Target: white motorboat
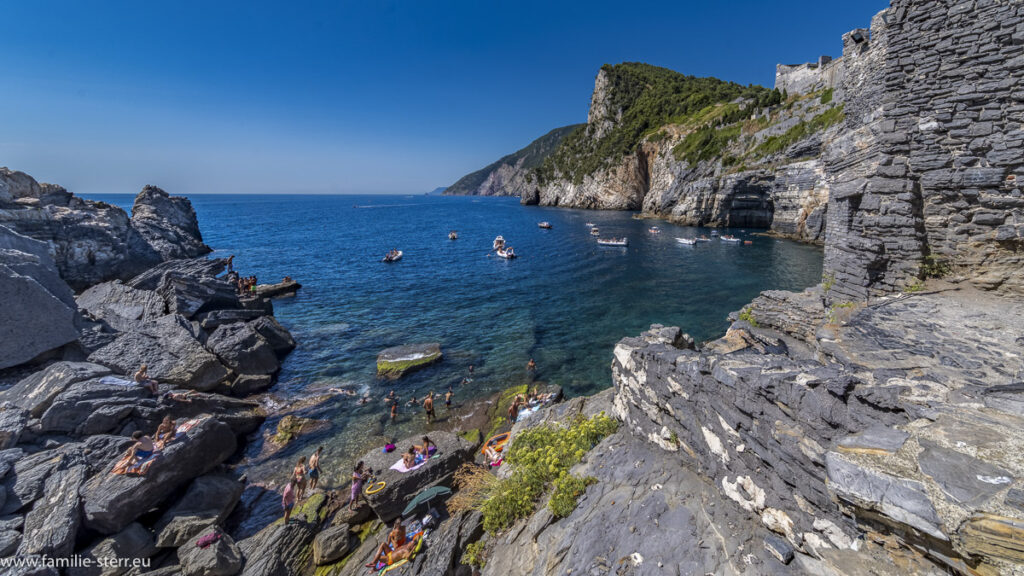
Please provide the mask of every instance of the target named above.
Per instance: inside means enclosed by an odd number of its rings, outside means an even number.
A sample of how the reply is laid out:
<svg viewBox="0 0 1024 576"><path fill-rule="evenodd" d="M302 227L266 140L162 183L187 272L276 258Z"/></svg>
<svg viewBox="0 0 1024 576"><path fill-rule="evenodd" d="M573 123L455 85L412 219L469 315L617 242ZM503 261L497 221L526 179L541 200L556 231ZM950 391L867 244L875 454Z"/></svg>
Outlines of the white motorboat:
<svg viewBox="0 0 1024 576"><path fill-rule="evenodd" d="M712 231L711 234L713 236L719 236L719 232L717 231Z"/></svg>
<svg viewBox="0 0 1024 576"><path fill-rule="evenodd" d="M449 232L448 237L450 240L454 240L458 239L458 232L453 230Z"/></svg>
<svg viewBox="0 0 1024 576"><path fill-rule="evenodd" d="M506 259L513 259L518 256L514 253L514 248L510 247L506 249L504 247L497 250L496 253L499 257Z"/></svg>
<svg viewBox="0 0 1024 576"><path fill-rule="evenodd" d="M594 227L595 225L595 224L591 222L587 222L586 225L588 227Z"/></svg>
<svg viewBox="0 0 1024 576"><path fill-rule="evenodd" d="M397 251L393 254L389 253L380 261L386 263L392 263L401 260L403 253L402 251Z"/></svg>
<svg viewBox="0 0 1024 576"><path fill-rule="evenodd" d="M492 249L497 251L504 248L505 242L503 236L498 235L494 240L492 245Z"/></svg>
<svg viewBox="0 0 1024 576"><path fill-rule="evenodd" d="M597 241L598 245L604 246L623 247L628 247L628 239L624 237L620 239L618 238L603 239L599 238Z"/></svg>
<svg viewBox="0 0 1024 576"><path fill-rule="evenodd" d="M591 235L594 236L598 236L600 235L600 231L598 227L593 227L590 232Z"/></svg>
<svg viewBox="0 0 1024 576"><path fill-rule="evenodd" d="M544 229L550 229L553 227L552 226L549 222L546 221L538 223L538 227Z"/></svg>
<svg viewBox="0 0 1024 576"><path fill-rule="evenodd" d="M710 238L707 237L702 235L694 239L698 242L710 242Z"/></svg>
<svg viewBox="0 0 1024 576"><path fill-rule="evenodd" d="M741 242L741 239L733 236L731 235L724 235L719 237L721 240L727 242L732 242L737 243Z"/></svg>
<svg viewBox="0 0 1024 576"><path fill-rule="evenodd" d="M679 243L687 245L695 245L697 241L697 240L693 239L677 237L676 239Z"/></svg>
<svg viewBox="0 0 1024 576"><path fill-rule="evenodd" d="M655 226L648 228L648 232L652 234L659 234L661 231L659 227Z"/></svg>

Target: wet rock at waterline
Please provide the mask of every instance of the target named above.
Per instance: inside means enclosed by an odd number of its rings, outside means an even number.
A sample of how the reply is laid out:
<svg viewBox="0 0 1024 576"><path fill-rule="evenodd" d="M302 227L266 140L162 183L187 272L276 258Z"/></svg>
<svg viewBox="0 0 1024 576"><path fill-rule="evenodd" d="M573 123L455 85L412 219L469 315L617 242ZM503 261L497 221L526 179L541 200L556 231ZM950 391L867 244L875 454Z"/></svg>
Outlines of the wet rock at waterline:
<svg viewBox="0 0 1024 576"><path fill-rule="evenodd" d="M439 343L429 343L425 344L411 344L387 348L379 353L377 359L377 376L388 379L397 379L409 373L426 367L442 360L442 352Z"/></svg>

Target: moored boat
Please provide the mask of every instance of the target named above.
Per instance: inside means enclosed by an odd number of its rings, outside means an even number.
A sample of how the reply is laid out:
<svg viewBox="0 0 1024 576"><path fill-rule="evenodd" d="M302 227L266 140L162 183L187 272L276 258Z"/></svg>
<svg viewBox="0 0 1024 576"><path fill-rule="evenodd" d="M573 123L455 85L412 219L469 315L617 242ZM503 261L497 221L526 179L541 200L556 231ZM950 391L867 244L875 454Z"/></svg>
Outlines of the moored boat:
<svg viewBox="0 0 1024 576"><path fill-rule="evenodd" d="M514 249L511 246L506 249L504 247L497 250L496 253L499 257L506 259L513 259L518 256L514 253Z"/></svg>
<svg viewBox="0 0 1024 576"><path fill-rule="evenodd" d="M659 234L661 231L659 227L655 226L648 228L648 232L654 234Z"/></svg>
<svg viewBox="0 0 1024 576"><path fill-rule="evenodd" d="M591 222L587 222L586 225L588 227L594 227L595 225L595 224Z"/></svg>
<svg viewBox="0 0 1024 576"><path fill-rule="evenodd" d="M492 246L492 250L498 250L504 248L505 242L503 236L498 235L494 240Z"/></svg>
<svg viewBox="0 0 1024 576"><path fill-rule="evenodd" d="M731 235L724 235L719 237L723 241L730 242L734 242L736 243L741 242L741 239Z"/></svg>
<svg viewBox="0 0 1024 576"><path fill-rule="evenodd" d="M598 236L600 235L600 231L599 228L595 227L593 227L590 232L591 235L594 236Z"/></svg>
<svg viewBox="0 0 1024 576"><path fill-rule="evenodd" d="M597 241L598 245L605 246L625 247L628 246L628 239L625 237L621 238L615 238L603 239L599 238Z"/></svg>
<svg viewBox="0 0 1024 576"><path fill-rule="evenodd" d="M382 258L381 262L388 263L392 263L401 260L403 255L403 251L399 250L391 253L386 254L384 258Z"/></svg>
<svg viewBox="0 0 1024 576"><path fill-rule="evenodd" d="M547 221L543 221L543 222L538 223L538 227L544 229L551 229L552 225L548 222Z"/></svg>
<svg viewBox="0 0 1024 576"><path fill-rule="evenodd" d="M717 231L712 231L711 234L713 236L719 236L719 232Z"/></svg>
<svg viewBox="0 0 1024 576"><path fill-rule="evenodd" d="M454 240L458 239L458 232L453 230L448 233L448 237L450 240Z"/></svg>
<svg viewBox="0 0 1024 576"><path fill-rule="evenodd" d="M710 240L711 239L706 236L703 235L696 238L695 239L696 241L701 242L709 242Z"/></svg>
<svg viewBox="0 0 1024 576"><path fill-rule="evenodd" d="M676 239L679 243L687 245L695 245L697 241L694 239L685 238L677 237Z"/></svg>

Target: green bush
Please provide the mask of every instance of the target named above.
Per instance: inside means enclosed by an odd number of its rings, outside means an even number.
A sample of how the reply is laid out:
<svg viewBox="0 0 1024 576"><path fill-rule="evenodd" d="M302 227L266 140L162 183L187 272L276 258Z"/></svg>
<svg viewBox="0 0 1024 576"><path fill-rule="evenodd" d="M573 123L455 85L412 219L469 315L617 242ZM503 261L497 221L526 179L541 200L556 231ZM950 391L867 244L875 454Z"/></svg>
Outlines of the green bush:
<svg viewBox="0 0 1024 576"><path fill-rule="evenodd" d="M720 157L728 144L740 135L741 125L735 124L726 128L716 129L709 126L704 126L689 134L678 144L673 149L673 155L677 161L686 161L692 165L702 161ZM730 164L735 162L735 156Z"/></svg>
<svg viewBox="0 0 1024 576"><path fill-rule="evenodd" d="M810 120L801 122L791 128L785 134L769 137L752 151L754 156L761 157L782 152L798 141L817 132L824 130L844 120L843 105L838 105L814 117Z"/></svg>
<svg viewBox="0 0 1024 576"><path fill-rule="evenodd" d="M923 260L920 267L920 274L922 278L940 278L946 276L951 272L951 268L948 262L933 255L928 255Z"/></svg>
<svg viewBox="0 0 1024 576"><path fill-rule="evenodd" d="M747 323L752 327L757 328L758 324L754 316L751 308L744 308L739 315L739 319Z"/></svg>
<svg viewBox="0 0 1024 576"><path fill-rule="evenodd" d="M477 541L466 546L461 559L461 563L464 564L481 568L485 567L486 563L484 556L485 545L484 545L483 541Z"/></svg>
<svg viewBox="0 0 1024 576"><path fill-rule="evenodd" d="M823 91L820 97L820 104L828 104L832 102L833 98L833 92L834 92L833 88L828 88Z"/></svg>
<svg viewBox="0 0 1024 576"><path fill-rule="evenodd" d="M548 504L549 509L556 518L562 518L568 516L576 508L579 497L584 493L586 487L597 482L596 478L589 476L581 478L564 472L559 478L555 480L553 492Z"/></svg>
<svg viewBox="0 0 1024 576"><path fill-rule="evenodd" d="M484 529L491 533L496 533L512 525L516 520L528 517L535 511L537 502L551 484L561 479L564 484L569 469L602 439L617 430L618 422L602 413L589 419L578 416L566 427L547 424L525 430L513 439L505 454L505 461L514 466L512 475L495 483L481 505ZM566 484L559 495L560 509L565 511L572 486Z"/></svg>

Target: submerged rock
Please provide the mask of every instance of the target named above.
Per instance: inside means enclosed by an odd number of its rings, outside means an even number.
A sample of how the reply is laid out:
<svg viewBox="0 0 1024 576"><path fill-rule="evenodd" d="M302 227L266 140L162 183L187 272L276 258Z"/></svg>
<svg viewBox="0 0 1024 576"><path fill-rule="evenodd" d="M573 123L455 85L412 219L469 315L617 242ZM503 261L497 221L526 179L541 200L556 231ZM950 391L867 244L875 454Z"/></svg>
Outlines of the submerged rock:
<svg viewBox="0 0 1024 576"><path fill-rule="evenodd" d="M439 343L429 343L427 344L414 344L398 346L385 349L378 354L377 361L377 376L389 379L397 379L409 373L426 367L442 359L442 352Z"/></svg>

